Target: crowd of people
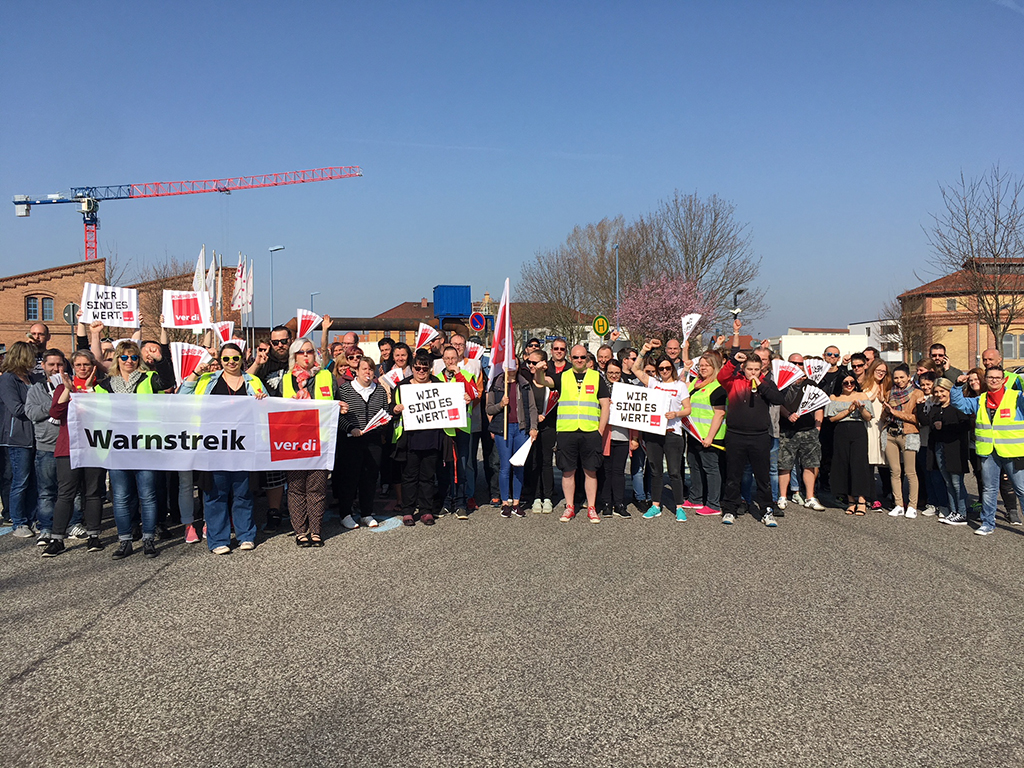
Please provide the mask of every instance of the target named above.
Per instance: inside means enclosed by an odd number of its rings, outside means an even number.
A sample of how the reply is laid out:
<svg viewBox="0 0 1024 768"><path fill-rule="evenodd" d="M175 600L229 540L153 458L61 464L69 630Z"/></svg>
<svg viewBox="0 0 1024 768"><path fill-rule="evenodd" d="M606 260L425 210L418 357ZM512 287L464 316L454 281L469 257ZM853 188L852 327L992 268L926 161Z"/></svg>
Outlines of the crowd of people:
<svg viewBox="0 0 1024 768"><path fill-rule="evenodd" d="M298 548L322 547L324 514L336 503L344 528L377 527L376 502L407 526L432 525L440 515L466 520L484 498L503 519L553 513L560 506L559 521L569 523L580 513L595 525L610 517L654 519L666 511L685 523L689 514L718 517L729 526L746 514L772 529L793 506L823 512L825 494L848 516L884 513L895 518L933 517L948 526L965 526L975 517L979 536L993 533L1000 495L1009 524L1022 524L1017 502L1024 492L1024 385L1018 375L1004 370L998 350L984 350L981 366L963 372L951 364L941 343L914 366L885 362L873 347L847 356L831 345L818 356L789 355L788 362L805 369L815 359L825 374L780 387L774 382L768 341L751 350L739 348L740 320L734 322L732 342L722 336L693 360L686 340L605 343L594 352L557 337L548 348L534 338L493 377L487 359L467 354L467 341L482 345L481 338L441 334L421 350L385 337L378 343L379 361L365 354L353 332L328 345L330 318L325 317L322 349L282 325L248 349L237 341L208 345L213 359L176 382L165 329L157 339L145 339L146 327L116 345L103 337L103 324L79 325L77 349L70 355L49 346L50 331L40 322L7 350L0 376L3 523L19 538L34 539L46 558L62 554L68 537L86 540L86 551L102 551L102 505L110 501L118 538L113 559L131 556L139 539L144 557L158 556L157 541L178 535L219 555L257 547L254 497L264 495L268 511L263 531L269 537L289 527ZM81 392L336 400L339 424L333 469L282 472L163 471L71 467L68 429L68 403ZM466 401L467 419L463 428L403 429L403 384L455 383ZM668 402L664 435L609 424L612 390L621 383L660 390ZM813 409L800 408L810 387L821 388L829 397ZM963 481L969 471L975 475L980 498L972 500ZM366 429L382 409L393 418L383 427ZM561 472L561 498L555 488L555 466Z"/></svg>

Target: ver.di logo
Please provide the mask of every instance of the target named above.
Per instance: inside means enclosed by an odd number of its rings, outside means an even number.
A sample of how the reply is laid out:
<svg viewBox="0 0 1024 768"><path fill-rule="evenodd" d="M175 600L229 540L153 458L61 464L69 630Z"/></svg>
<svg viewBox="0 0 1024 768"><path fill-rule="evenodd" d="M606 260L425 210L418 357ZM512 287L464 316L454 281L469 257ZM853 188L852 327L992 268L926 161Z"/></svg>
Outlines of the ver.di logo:
<svg viewBox="0 0 1024 768"><path fill-rule="evenodd" d="M271 457L271 461L277 461L316 457L321 455L319 420L319 411L315 409L273 412L268 414Z"/></svg>

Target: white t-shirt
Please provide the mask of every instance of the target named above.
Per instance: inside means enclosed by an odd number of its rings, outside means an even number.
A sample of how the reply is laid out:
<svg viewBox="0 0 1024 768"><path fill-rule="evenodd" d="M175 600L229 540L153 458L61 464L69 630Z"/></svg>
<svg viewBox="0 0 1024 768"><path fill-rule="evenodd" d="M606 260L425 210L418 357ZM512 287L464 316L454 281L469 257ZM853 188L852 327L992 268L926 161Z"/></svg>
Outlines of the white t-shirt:
<svg viewBox="0 0 1024 768"><path fill-rule="evenodd" d="M666 392L670 395L669 402L669 411L675 412L681 410L684 402L688 402L690 397L689 390L687 384L680 380L666 382L657 380L652 375L648 381L648 387ZM675 417L668 421L666 429L676 434L682 434L681 418Z"/></svg>

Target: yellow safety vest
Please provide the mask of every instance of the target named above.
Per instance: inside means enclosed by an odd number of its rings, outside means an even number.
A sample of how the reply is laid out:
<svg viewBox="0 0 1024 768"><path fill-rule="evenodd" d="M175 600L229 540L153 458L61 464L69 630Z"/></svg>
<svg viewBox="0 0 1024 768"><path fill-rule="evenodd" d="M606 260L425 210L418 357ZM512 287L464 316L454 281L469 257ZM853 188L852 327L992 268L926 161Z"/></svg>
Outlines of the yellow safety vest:
<svg viewBox="0 0 1024 768"><path fill-rule="evenodd" d="M596 370L587 370L581 385L577 386L575 374L571 368L562 372L561 389L558 405L557 432L569 432L573 431L594 432L598 431L601 413L601 408L598 398L600 376Z"/></svg>
<svg viewBox="0 0 1024 768"><path fill-rule="evenodd" d="M144 372L144 378L138 382L134 391L137 394L154 394L153 383L153 379L156 374L152 371ZM94 386L96 392L109 393L111 392L99 386Z"/></svg>
<svg viewBox="0 0 1024 768"><path fill-rule="evenodd" d="M714 379L711 384L692 391L690 395L691 412L688 418L702 438L706 438L710 429L714 415L714 409L710 402L710 397L713 392L720 388L720 383ZM724 418L714 438L714 444L721 443L724 439L726 427Z"/></svg>
<svg viewBox="0 0 1024 768"><path fill-rule="evenodd" d="M314 377L314 388L313 399L334 399L333 394L333 373L325 369L321 369ZM297 393L293 383L294 378L290 371L284 371L282 378L282 397L286 399L290 399Z"/></svg>
<svg viewBox="0 0 1024 768"><path fill-rule="evenodd" d="M995 413L995 418L990 421L984 393L980 396L976 420L975 439L977 456L989 456L995 450L996 455L1006 458L1017 457L1024 457L1024 422L1017 421L1017 404L1022 393L1017 390L1006 389Z"/></svg>

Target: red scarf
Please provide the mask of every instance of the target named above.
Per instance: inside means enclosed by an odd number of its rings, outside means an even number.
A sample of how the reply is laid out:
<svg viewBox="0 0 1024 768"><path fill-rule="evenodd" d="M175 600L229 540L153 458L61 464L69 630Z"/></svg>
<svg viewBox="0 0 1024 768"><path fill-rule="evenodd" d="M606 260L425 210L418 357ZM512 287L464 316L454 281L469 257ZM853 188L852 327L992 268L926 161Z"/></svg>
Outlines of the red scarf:
<svg viewBox="0 0 1024 768"><path fill-rule="evenodd" d="M1005 384L998 391L994 392L991 391L987 393L986 401L986 405L989 410L994 410L998 408L1000 403L1003 398L1005 391Z"/></svg>
<svg viewBox="0 0 1024 768"><path fill-rule="evenodd" d="M87 380L75 376L73 379L73 391L81 392L82 391L91 391L91 387L87 388Z"/></svg>
<svg viewBox="0 0 1024 768"><path fill-rule="evenodd" d="M306 383L313 375L311 371L299 368L295 368L292 372L297 384L297 390L294 396L295 399L310 399L309 393L305 388Z"/></svg>

